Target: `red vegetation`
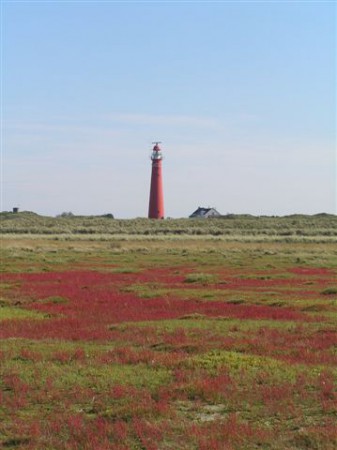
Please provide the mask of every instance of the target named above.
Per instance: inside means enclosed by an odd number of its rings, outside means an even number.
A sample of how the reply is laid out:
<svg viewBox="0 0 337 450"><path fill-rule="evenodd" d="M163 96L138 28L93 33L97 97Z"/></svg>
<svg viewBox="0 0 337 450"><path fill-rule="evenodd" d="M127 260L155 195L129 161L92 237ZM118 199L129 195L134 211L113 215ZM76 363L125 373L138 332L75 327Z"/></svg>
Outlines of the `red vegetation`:
<svg viewBox="0 0 337 450"><path fill-rule="evenodd" d="M7 274L2 277L5 282L17 282L21 287L12 290L12 294L19 302L25 299L28 303L25 307L47 314L49 318L44 320L14 320L3 322L0 331L0 337L25 337L37 339L58 338L73 340L85 339L96 340L108 340L111 336L109 325L125 322L170 319L196 313L202 314L210 317L227 317L243 319L266 319L300 321L311 321L310 316L287 307L281 308L276 308L269 306L226 303L219 301L200 302L198 299L186 301L179 298L155 298L143 299L132 293L122 292L120 288L133 282L144 282L153 281L153 275L150 271L143 274L110 274L91 271L74 272L57 272L33 274ZM238 280L237 285L241 289L243 285L253 288L262 284L262 280ZM156 272L156 281L161 280L177 282L179 277L167 276L162 269L160 273ZM63 298L65 302L53 302L52 297ZM233 282L229 287L234 287ZM185 288L186 284L181 283Z"/></svg>
<svg viewBox="0 0 337 450"><path fill-rule="evenodd" d="M317 303L325 301L318 293L331 284L335 273L326 269L306 268L293 268L278 278L276 273L260 273L255 277L229 270L218 275L220 281L210 286L221 294L250 293L254 299L270 291L288 299L286 306L207 300L203 297L185 299L172 291L170 295L142 298L127 287L148 285L185 290L199 289L206 293L209 285L185 283L186 270L168 268L137 273L101 273L97 271L81 271L3 274L2 281L13 286L6 293L6 300L18 307L41 313L41 318L0 321L0 338L25 338L44 341L44 350L38 351L40 344L25 348L25 340L18 349L9 346L0 352L0 362L11 361L2 374L0 396L1 407L6 415L7 425L2 443L6 447L34 449L67 449L128 450L137 447L148 450L163 448L193 448L201 450L228 450L263 447L272 448L276 439L292 448L328 448L335 438L335 425L332 419L336 414L337 395L334 368L337 364L337 332L328 316L320 317L315 312L304 312L290 306L295 295L303 302L316 296ZM130 369L144 371L154 385L110 380L110 371L122 365L125 374ZM66 373L69 368L84 383L68 386L57 378L59 373ZM48 339L96 342L92 346L83 342L58 348ZM99 368L107 377L103 390L94 371ZM160 320L182 319L178 322L161 325ZM29 376L20 370L24 365L32 368ZM291 420L294 432L281 424ZM262 320L280 321L270 325ZM48 373L48 364L57 369ZM241 319L232 323L225 319ZM258 322L248 324L249 318ZM149 321L153 324L136 323ZM306 423L307 412L311 415Z"/></svg>

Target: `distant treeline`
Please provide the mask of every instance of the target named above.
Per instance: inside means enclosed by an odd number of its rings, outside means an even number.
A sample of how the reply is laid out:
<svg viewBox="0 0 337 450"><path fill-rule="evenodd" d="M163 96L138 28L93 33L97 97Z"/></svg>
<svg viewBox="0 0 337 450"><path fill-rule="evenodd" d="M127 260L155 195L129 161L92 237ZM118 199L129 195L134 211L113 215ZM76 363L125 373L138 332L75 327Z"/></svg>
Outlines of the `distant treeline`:
<svg viewBox="0 0 337 450"><path fill-rule="evenodd" d="M179 219L151 220L146 218L128 219L114 219L112 213L99 216L77 216L70 213L64 213L56 217L41 216L32 212L1 212L0 217L0 230L2 234L80 235L148 235L158 236L163 235L210 236L229 237L233 236L258 237L325 237L330 241L337 237L337 216L323 213L314 215L304 215L298 214L280 217L274 216L258 216L230 214L216 218L202 219Z"/></svg>

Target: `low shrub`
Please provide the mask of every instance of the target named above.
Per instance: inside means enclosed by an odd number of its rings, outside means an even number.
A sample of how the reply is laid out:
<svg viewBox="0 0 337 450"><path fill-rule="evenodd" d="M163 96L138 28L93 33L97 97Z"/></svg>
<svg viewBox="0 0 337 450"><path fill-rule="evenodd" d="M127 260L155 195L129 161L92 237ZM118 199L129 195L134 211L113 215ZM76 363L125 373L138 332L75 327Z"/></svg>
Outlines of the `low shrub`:
<svg viewBox="0 0 337 450"><path fill-rule="evenodd" d="M337 293L337 287L331 287L324 289L321 293L321 294L326 295L336 295Z"/></svg>
<svg viewBox="0 0 337 450"><path fill-rule="evenodd" d="M198 283L207 284L216 283L217 281L217 276L213 274L199 273L192 273L187 275L184 281L186 283Z"/></svg>

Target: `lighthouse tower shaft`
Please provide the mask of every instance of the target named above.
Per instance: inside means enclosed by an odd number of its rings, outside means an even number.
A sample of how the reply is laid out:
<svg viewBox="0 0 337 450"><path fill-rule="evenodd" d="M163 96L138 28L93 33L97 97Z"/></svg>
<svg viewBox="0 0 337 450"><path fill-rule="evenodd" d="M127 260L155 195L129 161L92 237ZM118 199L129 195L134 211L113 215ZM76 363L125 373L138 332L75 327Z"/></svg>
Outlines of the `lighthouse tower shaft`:
<svg viewBox="0 0 337 450"><path fill-rule="evenodd" d="M152 163L151 184L150 189L150 193L149 208L148 217L154 219L164 219L164 201L163 190L162 167L162 155L159 143L155 143L151 156Z"/></svg>

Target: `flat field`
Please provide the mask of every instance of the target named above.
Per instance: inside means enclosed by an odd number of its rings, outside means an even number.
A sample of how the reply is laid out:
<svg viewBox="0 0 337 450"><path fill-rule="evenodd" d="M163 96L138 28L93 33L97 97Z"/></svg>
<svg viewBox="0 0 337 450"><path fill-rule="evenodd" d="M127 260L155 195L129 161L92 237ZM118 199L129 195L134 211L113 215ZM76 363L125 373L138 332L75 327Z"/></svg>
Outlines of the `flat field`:
<svg viewBox="0 0 337 450"><path fill-rule="evenodd" d="M57 450L62 449L230 450L239 449L336 449L337 424L337 270L336 221L330 217L328 227L300 228L289 219L274 234L262 227L253 235L246 226L226 232L228 220L221 232L192 233L185 231L162 233L151 232L167 225L170 221L145 222L150 232L127 233L114 233L50 234L22 227L20 232L5 231L1 240L0 327L0 447L11 449ZM192 226L200 229L206 226L198 220ZM173 221L171 227L181 230L185 228ZM209 222L211 228L220 227L220 222ZM285 234L281 232L294 229L302 231Z"/></svg>

